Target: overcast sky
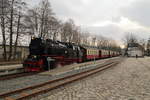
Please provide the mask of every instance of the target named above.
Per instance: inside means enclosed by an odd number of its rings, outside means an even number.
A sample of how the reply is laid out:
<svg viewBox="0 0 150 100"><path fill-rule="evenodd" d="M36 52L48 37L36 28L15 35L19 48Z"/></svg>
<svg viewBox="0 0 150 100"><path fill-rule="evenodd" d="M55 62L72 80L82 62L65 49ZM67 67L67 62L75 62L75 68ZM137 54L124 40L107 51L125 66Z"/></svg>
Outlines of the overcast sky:
<svg viewBox="0 0 150 100"><path fill-rule="evenodd" d="M138 37L148 39L150 36L150 0L49 0L51 4L52 8L55 13L57 17L64 21L70 18L74 20L76 25L80 25L81 26L83 30L87 30L96 34L100 34L104 36L110 37L117 40L121 41L126 32L130 32L135 33ZM29 0L31 5L37 4L38 3L37 1L39 0Z"/></svg>

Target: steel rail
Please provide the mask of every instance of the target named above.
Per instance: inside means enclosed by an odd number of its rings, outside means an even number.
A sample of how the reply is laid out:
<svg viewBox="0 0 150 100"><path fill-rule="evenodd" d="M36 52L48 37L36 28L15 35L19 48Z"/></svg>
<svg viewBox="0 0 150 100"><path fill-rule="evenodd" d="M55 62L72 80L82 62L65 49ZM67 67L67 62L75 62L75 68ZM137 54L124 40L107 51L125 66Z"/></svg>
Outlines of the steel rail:
<svg viewBox="0 0 150 100"><path fill-rule="evenodd" d="M34 75L40 73L38 72L32 72L30 73L24 72L20 73L12 74L0 76L0 81L7 80L8 80L21 77Z"/></svg>

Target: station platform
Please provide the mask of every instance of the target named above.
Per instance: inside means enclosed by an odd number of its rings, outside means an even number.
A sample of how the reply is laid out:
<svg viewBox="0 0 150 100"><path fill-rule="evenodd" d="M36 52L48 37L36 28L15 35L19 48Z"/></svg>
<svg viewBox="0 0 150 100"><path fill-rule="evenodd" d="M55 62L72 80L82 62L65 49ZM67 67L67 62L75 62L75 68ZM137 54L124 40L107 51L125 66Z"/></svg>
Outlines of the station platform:
<svg viewBox="0 0 150 100"><path fill-rule="evenodd" d="M21 71L19 70L23 70L23 68L22 64L15 64L13 65L0 65L0 75L4 75L16 73Z"/></svg>
<svg viewBox="0 0 150 100"><path fill-rule="evenodd" d="M13 65L0 65L0 71L6 70L10 70L15 69L23 68L22 64L17 64Z"/></svg>
<svg viewBox="0 0 150 100"><path fill-rule="evenodd" d="M0 61L0 66L7 65L14 65L21 64L23 62L19 61Z"/></svg>
<svg viewBox="0 0 150 100"><path fill-rule="evenodd" d="M117 59L119 57L115 57L113 58L104 59L93 61L88 62L77 64L78 63L74 64L68 65L56 68L57 69L53 69L45 72L39 73L39 75L43 75L58 76L63 74L70 73L76 71L81 71L79 70L85 69L93 65L94 66L98 65L99 64L103 64L109 60L113 59Z"/></svg>

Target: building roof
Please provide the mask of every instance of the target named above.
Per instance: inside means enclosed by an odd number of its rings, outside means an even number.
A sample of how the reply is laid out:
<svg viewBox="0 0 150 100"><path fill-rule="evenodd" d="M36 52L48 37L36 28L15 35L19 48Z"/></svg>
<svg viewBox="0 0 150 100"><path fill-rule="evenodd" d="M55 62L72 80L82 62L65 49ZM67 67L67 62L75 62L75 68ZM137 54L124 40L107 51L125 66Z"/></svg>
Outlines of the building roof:
<svg viewBox="0 0 150 100"><path fill-rule="evenodd" d="M138 43L128 43L128 48L131 48L136 47L142 50L144 50L144 47Z"/></svg>

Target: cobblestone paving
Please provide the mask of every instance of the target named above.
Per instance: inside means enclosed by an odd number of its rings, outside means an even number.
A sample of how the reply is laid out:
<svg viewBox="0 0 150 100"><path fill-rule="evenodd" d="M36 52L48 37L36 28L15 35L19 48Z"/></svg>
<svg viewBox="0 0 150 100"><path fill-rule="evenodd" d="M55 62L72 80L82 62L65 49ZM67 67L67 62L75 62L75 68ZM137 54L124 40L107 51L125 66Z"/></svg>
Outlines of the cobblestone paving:
<svg viewBox="0 0 150 100"><path fill-rule="evenodd" d="M106 70L84 79L61 87L61 88L56 89L42 96L41 100L150 100L150 58L146 57L147 58L137 58L139 59L133 58L128 58L123 62L120 64L112 68Z"/></svg>

